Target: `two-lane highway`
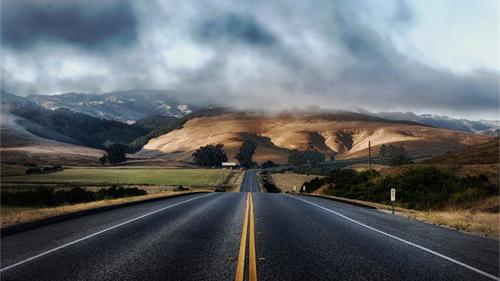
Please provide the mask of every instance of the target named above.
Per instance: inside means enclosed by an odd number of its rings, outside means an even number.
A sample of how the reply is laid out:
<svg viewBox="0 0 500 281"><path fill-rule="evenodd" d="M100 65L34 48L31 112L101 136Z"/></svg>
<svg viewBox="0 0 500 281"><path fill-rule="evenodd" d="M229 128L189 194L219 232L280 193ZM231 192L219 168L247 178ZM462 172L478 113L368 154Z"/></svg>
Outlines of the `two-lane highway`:
<svg viewBox="0 0 500 281"><path fill-rule="evenodd" d="M250 170L246 172L245 172L243 180L240 187L240 192L260 192L260 187L259 180L255 171L254 170Z"/></svg>
<svg viewBox="0 0 500 281"><path fill-rule="evenodd" d="M260 188L254 171L248 171L241 186L243 192L198 194L167 199L94 214L2 237L0 280L392 280L499 280L499 241L466 234L377 211L314 197L257 192Z"/></svg>

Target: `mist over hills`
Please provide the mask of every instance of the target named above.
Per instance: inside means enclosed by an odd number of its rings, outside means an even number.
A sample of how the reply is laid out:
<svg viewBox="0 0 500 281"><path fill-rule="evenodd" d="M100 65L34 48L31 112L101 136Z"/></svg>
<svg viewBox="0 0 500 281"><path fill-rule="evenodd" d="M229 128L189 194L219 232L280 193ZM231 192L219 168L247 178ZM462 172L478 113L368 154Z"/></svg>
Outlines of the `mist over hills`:
<svg viewBox="0 0 500 281"><path fill-rule="evenodd" d="M479 120L457 119L442 115L428 114L423 114L419 115L412 112L381 112L373 113L365 110L361 110L358 112L391 120L405 120L412 121L440 128L444 128L454 130L468 132L483 134L496 134L494 130L500 128L500 122L496 120Z"/></svg>
<svg viewBox="0 0 500 281"><path fill-rule="evenodd" d="M57 95L31 95L26 98L45 108L53 110L63 108L95 117L131 123L151 115L159 115L179 118L188 114L196 110L195 106L180 102L178 98L179 94L168 91L160 90L131 90L127 91L123 91L100 94L68 93Z"/></svg>
<svg viewBox="0 0 500 281"><path fill-rule="evenodd" d="M155 90L144 89L140 90L133 90L119 91L100 94L86 93L67 93L59 95L31 95L24 97L9 94L2 90L2 98L5 102L10 101L29 103L34 103L44 108L52 110L64 108L94 117L123 122L131 124L139 120L156 115L160 116L180 118L205 108L218 107L223 107L222 103L218 105L216 104L204 105L188 101L189 97L184 93L167 90ZM297 111L314 112L329 112L348 111L390 120L410 121L441 128L474 133L493 135L496 129L500 127L500 120L471 120L460 118L452 118L444 115L428 114L416 114L412 112L373 112L357 107L344 110L324 109L317 107L309 107ZM292 112L297 110L288 110Z"/></svg>
<svg viewBox="0 0 500 281"><path fill-rule="evenodd" d="M484 132L493 132L498 126L497 121L473 121L433 115L419 115L409 112L389 112L373 113L359 108L357 112L336 110L305 108L276 113L260 111L244 111L232 108L195 106L180 101L173 92L149 90L133 90L103 94L92 94L70 93L56 96L36 95L21 97L2 91L2 117L9 116L11 121L2 124L2 132L15 132L2 135L2 143L25 145L26 136L36 136L35 142L45 144L47 140L84 147L102 149L113 142L127 145L127 151L145 157L164 157L178 161L189 161L193 151L200 146L219 142L224 144L231 158L244 140L249 139L258 144L256 158L264 160L272 159L283 163L291 149L313 149L334 157L347 159L365 157L368 139L374 147L388 142L404 146L415 156L435 155L471 144L479 143L488 139ZM17 136L20 127L24 133Z"/></svg>

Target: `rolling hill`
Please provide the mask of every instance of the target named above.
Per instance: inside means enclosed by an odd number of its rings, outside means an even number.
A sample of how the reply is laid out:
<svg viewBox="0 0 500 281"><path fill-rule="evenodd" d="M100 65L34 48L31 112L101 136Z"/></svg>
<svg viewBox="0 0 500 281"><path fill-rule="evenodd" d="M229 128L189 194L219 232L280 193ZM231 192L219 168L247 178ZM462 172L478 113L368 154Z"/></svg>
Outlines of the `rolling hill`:
<svg viewBox="0 0 500 281"><path fill-rule="evenodd" d="M376 156L380 145L389 143L404 146L413 157L420 158L440 154L447 150L487 141L489 137L480 135L437 128L407 121L392 121L366 115L349 112L313 113L294 113L270 114L250 112L227 112L220 115L195 117L186 122L182 127L150 140L138 154L142 156L157 157L175 160L190 160L192 152L201 146L209 144L223 143L228 156L233 159L244 139L250 139L257 143L257 149L254 157L257 162L261 163L266 160L272 160L281 163L286 162L288 152L293 149L305 150L314 149L339 159L366 158L368 151L368 141L371 141L373 155Z"/></svg>
<svg viewBox="0 0 500 281"><path fill-rule="evenodd" d="M490 135L496 135L495 129L500 128L500 124L499 121L493 120L479 120L457 119L442 115L426 114L416 114L412 112L380 112L374 113L358 108L355 110L361 113L390 120L402 120L411 121L440 128L466 132Z"/></svg>
<svg viewBox="0 0 500 281"><path fill-rule="evenodd" d="M67 143L67 137L42 126L36 125L37 129L44 132L47 136L49 135L54 139L49 139L38 136L28 131L22 124L32 124L27 120L10 113L2 107L1 115L0 128L1 144L0 153L2 161L2 168L4 164L13 165L21 165L26 162L33 162L44 165L81 165L98 164L98 158L104 151L83 146ZM60 141L54 140L59 139Z"/></svg>
<svg viewBox="0 0 500 281"><path fill-rule="evenodd" d="M421 163L428 164L458 165L496 164L500 162L499 146L499 142L498 138L492 138L488 141L483 143L469 146L458 150L452 151L448 151L445 153L426 160Z"/></svg>

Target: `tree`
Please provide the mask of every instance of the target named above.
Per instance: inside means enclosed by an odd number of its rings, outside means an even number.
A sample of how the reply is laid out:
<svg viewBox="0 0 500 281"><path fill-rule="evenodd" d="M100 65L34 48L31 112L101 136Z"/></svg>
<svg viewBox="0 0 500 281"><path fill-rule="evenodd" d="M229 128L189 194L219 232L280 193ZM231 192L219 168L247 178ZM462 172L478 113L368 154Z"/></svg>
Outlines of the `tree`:
<svg viewBox="0 0 500 281"><path fill-rule="evenodd" d="M203 146L196 150L192 155L196 164L200 166L208 167L221 166L221 163L228 160L227 156L223 149L223 144L219 144L215 145L211 145Z"/></svg>
<svg viewBox="0 0 500 281"><path fill-rule="evenodd" d="M107 147L105 151L106 151L107 156L106 154L107 160L108 162L114 165L118 163L120 163L126 161L125 148L126 147L122 144L115 143Z"/></svg>
<svg viewBox="0 0 500 281"><path fill-rule="evenodd" d="M235 157L239 162L242 167L249 168L255 165L256 165L256 163L252 161L252 157L257 147L256 143L253 142L248 140L245 140L239 149L239 152Z"/></svg>
<svg viewBox="0 0 500 281"><path fill-rule="evenodd" d="M309 150L304 152L304 157L306 161L307 164L311 166L315 166L325 161L325 155L322 153L317 151L311 150Z"/></svg>
<svg viewBox="0 0 500 281"><path fill-rule="evenodd" d="M298 167L304 165L305 161L301 152L296 149L295 149L291 151L288 156L288 164Z"/></svg>
<svg viewBox="0 0 500 281"><path fill-rule="evenodd" d="M104 154L99 158L99 162L100 161L102 165L106 165L105 164L107 161L107 156L108 155Z"/></svg>
<svg viewBox="0 0 500 281"><path fill-rule="evenodd" d="M397 166L407 164L413 163L412 159L410 157L402 146L388 145L386 146L385 144L381 146L379 150L379 154L383 161L389 165L393 166Z"/></svg>
<svg viewBox="0 0 500 281"><path fill-rule="evenodd" d="M261 168L265 169L268 168L272 168L277 166L277 164L270 160L269 160L265 161L265 162L261 164Z"/></svg>
<svg viewBox="0 0 500 281"><path fill-rule="evenodd" d="M305 165L315 166L319 164L320 163L325 161L325 156L323 153L316 151L313 150L301 151L295 149L290 152L290 153L288 157L288 164L298 167L301 166L307 166Z"/></svg>

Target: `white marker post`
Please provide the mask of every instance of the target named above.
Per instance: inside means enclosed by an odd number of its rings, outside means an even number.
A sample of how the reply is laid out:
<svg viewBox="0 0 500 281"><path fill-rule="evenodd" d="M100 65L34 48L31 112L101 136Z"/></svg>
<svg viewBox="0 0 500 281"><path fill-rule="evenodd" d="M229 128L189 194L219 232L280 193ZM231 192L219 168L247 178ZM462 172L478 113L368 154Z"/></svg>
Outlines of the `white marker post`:
<svg viewBox="0 0 500 281"><path fill-rule="evenodd" d="M296 186L294 184L293 189L294 193L296 190Z"/></svg>
<svg viewBox="0 0 500 281"><path fill-rule="evenodd" d="M390 193L391 206L392 214L394 214L394 203L396 199L396 190L395 188L391 188Z"/></svg>
<svg viewBox="0 0 500 281"><path fill-rule="evenodd" d="M306 187L304 185L302 188L303 193L304 192L306 191Z"/></svg>

